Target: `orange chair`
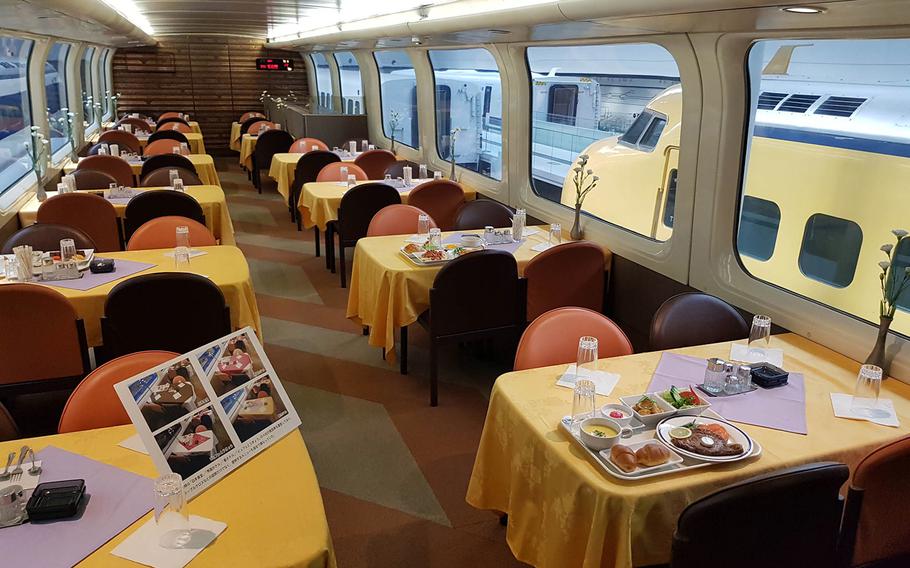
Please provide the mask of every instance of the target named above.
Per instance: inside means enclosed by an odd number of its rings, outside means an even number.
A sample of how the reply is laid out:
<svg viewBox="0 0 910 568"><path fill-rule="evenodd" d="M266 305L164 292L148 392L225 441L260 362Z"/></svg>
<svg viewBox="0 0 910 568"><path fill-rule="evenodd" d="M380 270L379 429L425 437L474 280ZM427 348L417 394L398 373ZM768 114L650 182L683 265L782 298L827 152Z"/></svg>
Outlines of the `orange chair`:
<svg viewBox="0 0 910 568"><path fill-rule="evenodd" d="M83 169L100 171L108 174L116 179L118 184L128 187L134 187L134 177L132 168L128 162L124 159L116 156L106 155L95 155L80 159L77 166L77 170Z"/></svg>
<svg viewBox="0 0 910 568"><path fill-rule="evenodd" d="M163 119L172 118L182 118L181 113L177 112L166 112L162 114L158 117L159 121Z"/></svg>
<svg viewBox="0 0 910 568"><path fill-rule="evenodd" d="M141 145L137 137L132 133L120 130L109 130L102 133L98 139L99 143L117 144L121 152L126 151L137 153L140 151Z"/></svg>
<svg viewBox="0 0 910 568"><path fill-rule="evenodd" d="M190 133L193 131L191 127L185 124L178 122L169 122L164 124L157 128L157 130L174 130L183 133L183 134Z"/></svg>
<svg viewBox="0 0 910 568"><path fill-rule="evenodd" d="M349 162L335 162L327 165L322 168L317 176L316 181L319 182L342 181L347 181L347 177L342 175L341 168L347 168L347 175L355 175L357 181L365 181L369 179L364 171L357 166Z"/></svg>
<svg viewBox="0 0 910 568"><path fill-rule="evenodd" d="M66 193L49 198L40 205L37 212L37 223L53 223L70 226L79 229L90 237L95 244L96 252L122 251L121 227L115 208L110 202L98 195L90 193Z"/></svg>
<svg viewBox="0 0 910 568"><path fill-rule="evenodd" d="M63 294L50 287L27 283L13 283L0 286L0 348L0 391L7 393L41 392L47 390L55 390L75 383L89 372L90 364L84 326L75 309Z"/></svg>
<svg viewBox="0 0 910 568"><path fill-rule="evenodd" d="M113 387L117 383L162 364L178 356L178 353L166 351L141 351L116 358L98 367L82 380L68 398L58 426L58 434L129 424L130 419Z"/></svg>
<svg viewBox="0 0 910 568"><path fill-rule="evenodd" d="M180 146L180 142L168 139L159 139L147 145L144 150L143 155L146 156L153 156L173 153L174 154L180 154L179 148ZM178 147L178 152L173 150Z"/></svg>
<svg viewBox="0 0 910 568"><path fill-rule="evenodd" d="M247 120L254 117L267 118L264 114L259 112L251 111L252 112L247 112L242 115L241 116L238 122L241 124Z"/></svg>
<svg viewBox="0 0 910 568"><path fill-rule="evenodd" d="M411 190L407 198L407 203L429 213L443 231L454 229L455 218L460 207L465 202L464 191L458 183L441 179L423 183Z"/></svg>
<svg viewBox="0 0 910 568"><path fill-rule="evenodd" d="M380 180L384 178L386 169L397 161L395 154L388 150L382 149L377 149L364 152L355 158L354 163L367 173L369 179Z"/></svg>
<svg viewBox="0 0 910 568"><path fill-rule="evenodd" d="M307 138L306 137L297 139L292 143L288 152L291 153L300 153L305 154L313 150L313 147L316 146L318 150L328 151L329 149L327 145L321 140L314 138Z"/></svg>
<svg viewBox="0 0 910 568"><path fill-rule="evenodd" d="M578 241L565 243L542 252L533 258L527 265L524 272L528 288L528 300L527 317L530 322L546 312L559 307L584 307L600 313L603 307L605 276L605 255L601 247L589 241Z"/></svg>
<svg viewBox="0 0 910 568"><path fill-rule="evenodd" d="M367 236L405 235L416 233L419 215L427 213L411 205L399 204L393 204L385 207L375 214L369 224L367 231ZM429 223L431 229L436 227L435 221L430 216Z"/></svg>
<svg viewBox="0 0 910 568"><path fill-rule="evenodd" d="M195 220L179 216L166 216L155 218L141 225L130 237L126 250L130 251L141 250L174 248L176 241L176 226L186 226L189 230L190 247L206 246L214 246L218 244L216 239L206 226Z"/></svg>
<svg viewBox="0 0 910 568"><path fill-rule="evenodd" d="M276 123L263 120L264 121L259 121L252 124L247 128L247 134L257 135L266 130L273 129L277 128Z"/></svg>
<svg viewBox="0 0 910 568"><path fill-rule="evenodd" d="M625 334L612 320L601 314L585 308L567 307L552 310L535 319L524 332L518 344L514 365L515 371L575 362L577 358L578 343L581 336L592 336L598 338L598 357L603 358L629 355L634 352L631 343Z"/></svg>

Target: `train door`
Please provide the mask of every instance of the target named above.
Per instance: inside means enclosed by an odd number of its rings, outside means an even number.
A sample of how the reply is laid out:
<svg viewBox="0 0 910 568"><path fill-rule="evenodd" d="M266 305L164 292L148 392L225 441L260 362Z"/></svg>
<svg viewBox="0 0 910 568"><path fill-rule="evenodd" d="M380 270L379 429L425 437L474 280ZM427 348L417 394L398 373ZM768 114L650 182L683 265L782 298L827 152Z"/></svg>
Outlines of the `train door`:
<svg viewBox="0 0 910 568"><path fill-rule="evenodd" d="M678 178L678 168L679 146L669 145L664 148L663 157L663 166L655 200L655 208L652 226L651 237L664 242L671 236L675 217L675 203Z"/></svg>

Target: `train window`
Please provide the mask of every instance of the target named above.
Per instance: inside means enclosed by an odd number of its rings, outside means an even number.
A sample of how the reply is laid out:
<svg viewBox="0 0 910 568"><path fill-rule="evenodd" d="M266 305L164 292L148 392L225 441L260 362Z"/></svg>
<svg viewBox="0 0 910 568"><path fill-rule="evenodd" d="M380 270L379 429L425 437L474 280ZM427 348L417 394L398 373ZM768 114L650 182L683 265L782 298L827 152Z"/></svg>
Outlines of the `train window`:
<svg viewBox="0 0 910 568"><path fill-rule="evenodd" d="M110 107L110 87L108 84L107 68L108 64L108 60L111 50L109 49L105 49L102 54L100 61L99 70L100 85L99 96L101 97L102 113L103 118L106 119L110 117L111 110Z"/></svg>
<svg viewBox="0 0 910 568"><path fill-rule="evenodd" d="M323 53L319 52L313 52L311 58L315 69L317 100L318 106L322 109L333 110L333 99L332 76L328 61Z"/></svg>
<svg viewBox="0 0 910 568"><path fill-rule="evenodd" d="M526 54L531 80L531 182L536 195L573 208L575 201L575 189L569 172L582 152L590 156L589 166L602 181L585 199L584 210L588 214L653 239L664 241L672 235L673 206L667 201L671 196L671 174L675 180L679 148L682 95L679 70L673 56L657 44L612 44L608 45L529 47Z"/></svg>
<svg viewBox="0 0 910 568"><path fill-rule="evenodd" d="M353 53L349 52L336 52L334 56L339 70L342 107L341 112L347 114L362 114L364 111L364 104L361 75L359 65Z"/></svg>
<svg viewBox="0 0 910 568"><path fill-rule="evenodd" d="M48 121L50 131L51 151L53 155L68 146L67 129L67 99L66 62L72 47L70 43L56 42L50 49L45 67L45 89L47 100Z"/></svg>
<svg viewBox="0 0 910 568"><path fill-rule="evenodd" d="M436 142L438 155L444 160L451 160L452 136L455 132L455 160L457 165L495 179L501 179L502 111L500 75L495 59L487 49L434 50L428 51L436 86Z"/></svg>
<svg viewBox="0 0 910 568"><path fill-rule="evenodd" d="M416 83L416 77L409 54L403 51L375 51L374 56L379 71L383 132L389 138L413 148L419 148L419 134Z"/></svg>
<svg viewBox="0 0 910 568"><path fill-rule="evenodd" d="M84 52L80 65L80 75L82 86L83 114L83 125L86 131L90 131L95 121L93 101L93 75L91 67L94 51L94 47L88 47Z"/></svg>
<svg viewBox="0 0 910 568"><path fill-rule="evenodd" d="M0 93L0 194L8 190L32 170L31 160L26 144L31 144L30 127L32 123L29 97L28 64L33 44L31 40L0 36L0 84L4 85Z"/></svg>
<svg viewBox="0 0 910 568"><path fill-rule="evenodd" d="M892 228L909 229L906 211L910 210L910 195L906 187L906 172L910 170L910 130L906 126L906 103L910 98L910 38L891 39L814 40L762 40L752 45L748 61L751 103L736 244L742 266L753 277L869 322L878 323L879 261L884 259L878 247L893 241ZM910 336L910 316L898 314L891 329ZM789 51L789 57L776 57L786 65L768 65L776 55ZM768 94L787 94L774 104Z"/></svg>

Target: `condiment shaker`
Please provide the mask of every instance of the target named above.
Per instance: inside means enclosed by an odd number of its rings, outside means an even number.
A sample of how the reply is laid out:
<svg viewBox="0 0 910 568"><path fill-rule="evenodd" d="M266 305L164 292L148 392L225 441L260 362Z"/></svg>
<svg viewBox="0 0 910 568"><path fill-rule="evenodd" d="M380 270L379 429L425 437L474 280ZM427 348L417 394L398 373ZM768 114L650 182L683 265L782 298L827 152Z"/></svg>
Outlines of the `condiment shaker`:
<svg viewBox="0 0 910 568"><path fill-rule="evenodd" d="M717 357L708 359L708 364L705 373L703 385L704 390L712 394L719 394L723 392L725 388L725 373L726 361Z"/></svg>
<svg viewBox="0 0 910 568"><path fill-rule="evenodd" d="M724 369L724 392L727 394L736 394L738 391L736 383L738 382L735 373L735 366L731 363L726 363Z"/></svg>

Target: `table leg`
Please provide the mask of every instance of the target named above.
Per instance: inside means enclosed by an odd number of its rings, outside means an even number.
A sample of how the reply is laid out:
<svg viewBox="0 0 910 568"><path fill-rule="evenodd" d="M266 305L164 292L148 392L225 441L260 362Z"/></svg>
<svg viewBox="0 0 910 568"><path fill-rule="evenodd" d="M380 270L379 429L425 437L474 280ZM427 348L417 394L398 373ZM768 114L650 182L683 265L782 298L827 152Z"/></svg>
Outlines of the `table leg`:
<svg viewBox="0 0 910 568"><path fill-rule="evenodd" d="M315 256L318 257L320 256L320 231L317 225L314 228L314 238ZM299 227L299 220L298 225Z"/></svg>
<svg viewBox="0 0 910 568"><path fill-rule="evenodd" d="M408 327L403 325L400 329L400 374L407 375L408 371Z"/></svg>

